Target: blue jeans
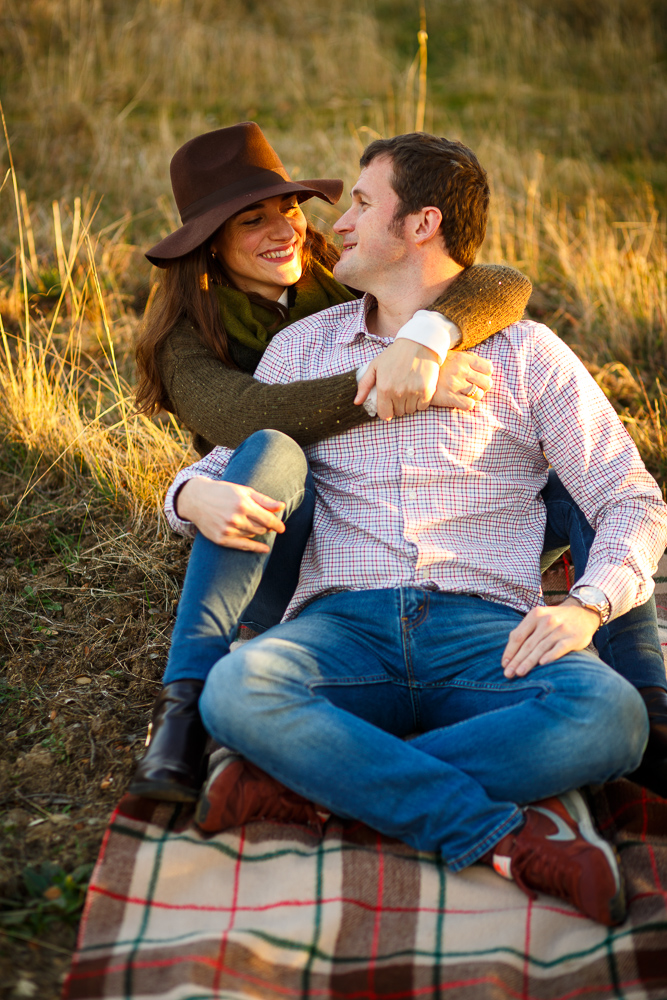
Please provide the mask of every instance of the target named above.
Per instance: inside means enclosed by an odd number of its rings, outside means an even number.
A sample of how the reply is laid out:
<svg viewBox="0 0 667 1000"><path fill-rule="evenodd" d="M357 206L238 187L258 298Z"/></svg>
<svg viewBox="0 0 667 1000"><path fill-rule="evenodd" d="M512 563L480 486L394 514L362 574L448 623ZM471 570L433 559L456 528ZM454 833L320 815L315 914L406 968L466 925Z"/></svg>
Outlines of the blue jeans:
<svg viewBox="0 0 667 1000"><path fill-rule="evenodd" d="M601 659L638 688L657 686L667 690L667 678L658 630L655 600L653 596L643 605L635 608L596 631L593 641ZM595 533L583 513L552 470L542 493L547 512L547 522L542 563L543 570L569 547L573 559L575 580L579 579L584 572Z"/></svg>
<svg viewBox="0 0 667 1000"><path fill-rule="evenodd" d="M551 664L537 667L525 678L506 680L500 658L510 632L523 618L513 609L472 596L404 589L332 593L310 604L296 619L279 625L221 659L210 672L199 703L205 727L217 741L238 751L293 789L339 815L354 818L417 849L440 852L454 871L473 863L522 821L520 805L586 784L615 779L639 765L648 734L646 708L634 687L587 652L572 653Z"/></svg>
<svg viewBox="0 0 667 1000"><path fill-rule="evenodd" d="M191 678L204 680L214 663L227 652L240 624L248 624L259 632L279 622L296 587L302 554L311 530L314 501L314 486L303 451L291 438L275 430L264 430L251 435L234 453L222 477L226 481L249 486L287 505L283 515L287 531L279 536L272 532L256 537L271 548L271 553L255 553L219 546L198 533L194 541L184 583L163 683Z"/></svg>
<svg viewBox="0 0 667 1000"><path fill-rule="evenodd" d="M304 454L291 438L270 429L252 435L235 451L222 479L250 486L288 505L285 512L287 531L279 537L272 533L261 537L272 549L271 555L243 552L214 544L199 533L194 540L173 635L164 682L191 678L204 680L214 663L227 652L240 623L250 625L259 632L279 623L297 584L301 558L310 532L315 491ZM601 658L637 687L659 686L667 689L667 683L657 625L654 598L600 629L593 638ZM552 471L542 492L547 512L543 569L550 564L571 545L576 579L582 575L594 533L581 510Z"/></svg>

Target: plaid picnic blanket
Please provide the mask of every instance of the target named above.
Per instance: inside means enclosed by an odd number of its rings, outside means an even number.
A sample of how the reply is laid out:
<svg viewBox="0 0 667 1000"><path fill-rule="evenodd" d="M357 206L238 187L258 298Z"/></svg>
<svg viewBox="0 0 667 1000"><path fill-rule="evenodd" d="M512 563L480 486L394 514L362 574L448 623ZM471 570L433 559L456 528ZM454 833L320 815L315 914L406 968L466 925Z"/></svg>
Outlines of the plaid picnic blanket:
<svg viewBox="0 0 667 1000"><path fill-rule="evenodd" d="M460 1000L601 1000L664 1000L667 995L667 803L625 780L596 791L593 804L600 828L620 849L630 908L627 922L610 931L549 896L530 901L517 887L479 865L451 875L435 854L419 854L362 826L330 821L322 839L307 829L264 822L204 838L191 823L191 810L125 796L112 819L89 891L78 948L64 995L69 1000L166 998L170 1000L317 998Z"/></svg>
<svg viewBox="0 0 667 1000"><path fill-rule="evenodd" d="M280 1000L341 997L353 1000L575 1000L665 1000L667 996L667 802L625 780L591 791L591 804L600 830L620 851L629 905L628 920L614 930L597 925L554 898L540 895L535 902L481 864L452 875L436 855L420 853L357 824L330 819L321 838L308 828L264 822L205 837L192 822L192 809L125 796L111 819L89 889L77 949L63 994L64 1000L147 1000L158 997L167 1000ZM658 573L658 604L667 605L667 562ZM566 586L553 575L553 588Z"/></svg>

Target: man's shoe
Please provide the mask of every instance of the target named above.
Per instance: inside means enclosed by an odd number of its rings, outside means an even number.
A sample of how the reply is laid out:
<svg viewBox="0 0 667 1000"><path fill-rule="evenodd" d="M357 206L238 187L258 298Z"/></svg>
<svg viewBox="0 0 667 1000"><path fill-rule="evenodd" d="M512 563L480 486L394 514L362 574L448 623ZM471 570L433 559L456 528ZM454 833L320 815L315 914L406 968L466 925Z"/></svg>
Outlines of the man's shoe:
<svg viewBox="0 0 667 1000"><path fill-rule="evenodd" d="M565 900L591 919L609 926L622 923L626 913L623 885L614 849L597 834L581 793L573 791L564 795L545 799L526 808L526 821L522 828L505 836L484 859L501 876L514 880L521 889L532 897L539 891Z"/></svg>
<svg viewBox="0 0 667 1000"><path fill-rule="evenodd" d="M204 832L213 833L261 820L272 820L311 825L321 832L322 820L313 803L294 792L250 762L235 754L229 753L212 769L199 798L195 813L195 822Z"/></svg>
<svg viewBox="0 0 667 1000"><path fill-rule="evenodd" d="M625 777L667 799L667 691L659 687L647 687L638 689L645 703L649 718L649 740L640 766L633 772L629 773Z"/></svg>
<svg viewBox="0 0 667 1000"><path fill-rule="evenodd" d="M129 788L131 794L154 799L178 802L193 802L197 799L205 774L204 752L208 737L199 714L198 703L204 681L188 679L172 682L164 686L157 698L154 706L148 748L135 773Z"/></svg>

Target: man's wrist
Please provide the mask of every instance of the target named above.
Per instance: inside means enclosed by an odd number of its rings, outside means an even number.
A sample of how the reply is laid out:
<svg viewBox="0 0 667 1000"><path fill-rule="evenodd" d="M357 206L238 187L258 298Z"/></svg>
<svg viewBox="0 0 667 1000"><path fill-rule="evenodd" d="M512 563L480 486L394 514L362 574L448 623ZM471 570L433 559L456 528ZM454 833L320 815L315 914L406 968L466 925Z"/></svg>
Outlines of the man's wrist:
<svg viewBox="0 0 667 1000"><path fill-rule="evenodd" d="M599 588L589 585L573 586L564 604L568 602L577 604L592 613L597 615L600 626L605 624L609 619L611 611L610 603L603 591Z"/></svg>

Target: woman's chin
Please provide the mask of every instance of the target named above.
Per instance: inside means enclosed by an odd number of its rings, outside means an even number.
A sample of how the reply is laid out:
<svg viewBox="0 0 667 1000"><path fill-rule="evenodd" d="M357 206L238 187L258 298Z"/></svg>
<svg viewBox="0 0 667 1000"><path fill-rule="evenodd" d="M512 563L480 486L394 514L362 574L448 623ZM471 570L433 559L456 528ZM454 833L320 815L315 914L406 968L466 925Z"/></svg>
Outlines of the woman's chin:
<svg viewBox="0 0 667 1000"><path fill-rule="evenodd" d="M278 269L278 272L275 277L276 283L280 285L284 288L292 286L298 281L302 274L302 268L300 264L293 266L288 266Z"/></svg>

